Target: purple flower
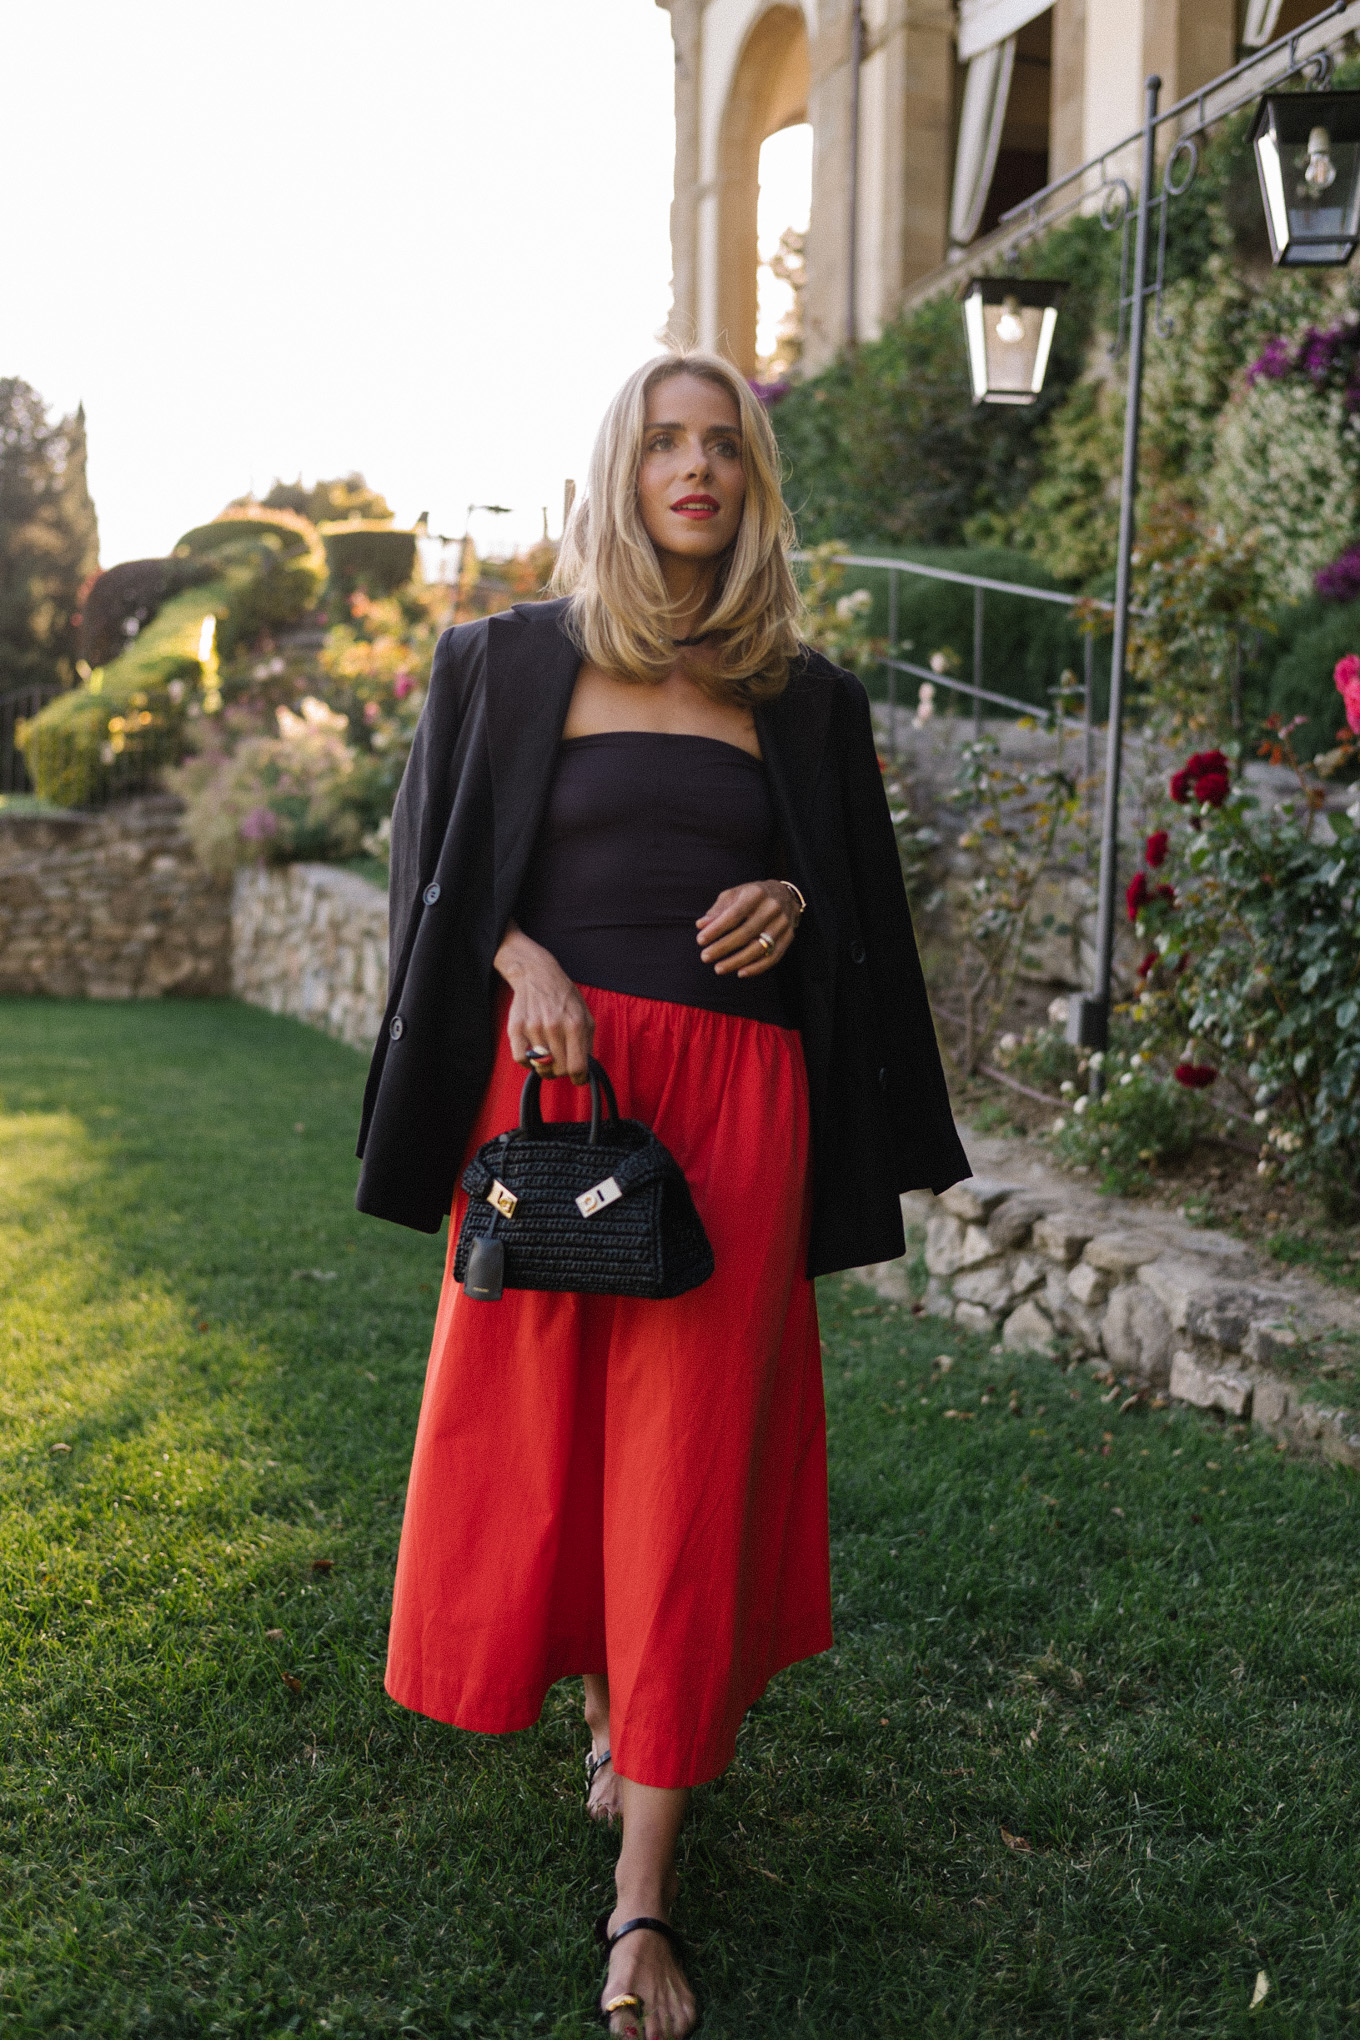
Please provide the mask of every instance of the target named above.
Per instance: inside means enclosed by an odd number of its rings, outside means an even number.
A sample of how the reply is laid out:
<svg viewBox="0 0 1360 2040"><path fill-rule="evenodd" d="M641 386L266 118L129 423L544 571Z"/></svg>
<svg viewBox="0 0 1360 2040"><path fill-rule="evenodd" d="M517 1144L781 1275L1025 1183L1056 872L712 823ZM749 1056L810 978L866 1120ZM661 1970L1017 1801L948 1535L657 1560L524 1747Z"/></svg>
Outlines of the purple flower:
<svg viewBox="0 0 1360 2040"><path fill-rule="evenodd" d="M1325 601L1350 602L1360 596L1360 544L1349 548L1334 562L1318 571L1315 576L1316 593Z"/></svg>
<svg viewBox="0 0 1360 2040"><path fill-rule="evenodd" d="M247 812L240 822L239 832L243 840L250 842L260 842L273 836L278 831L279 821L277 816L269 807L258 805Z"/></svg>
<svg viewBox="0 0 1360 2040"><path fill-rule="evenodd" d="M749 384L753 393L766 409L771 409L788 394L792 386L791 382L787 379L764 382L751 378Z"/></svg>
<svg viewBox="0 0 1360 2040"><path fill-rule="evenodd" d="M1246 372L1248 384L1253 384L1262 377L1272 380L1282 380L1294 366L1293 352L1282 336L1273 336L1267 343L1262 353Z"/></svg>

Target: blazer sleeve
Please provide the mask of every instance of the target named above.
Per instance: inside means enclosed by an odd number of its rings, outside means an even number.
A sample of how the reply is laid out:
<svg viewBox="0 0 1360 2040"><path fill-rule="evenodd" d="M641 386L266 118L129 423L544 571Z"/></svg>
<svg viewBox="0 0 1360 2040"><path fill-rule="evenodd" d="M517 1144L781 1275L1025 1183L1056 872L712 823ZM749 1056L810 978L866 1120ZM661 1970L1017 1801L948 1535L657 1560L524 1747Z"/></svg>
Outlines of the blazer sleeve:
<svg viewBox="0 0 1360 2040"><path fill-rule="evenodd" d="M406 935L412 922L417 895L438 854L448 822L454 791L450 771L466 706L469 676L485 626L473 624L452 628L442 633L436 646L426 698L393 809L390 844L389 909L389 985L398 983Z"/></svg>
<svg viewBox="0 0 1360 2040"><path fill-rule="evenodd" d="M921 1154L928 1154L931 1187L940 1191L972 1172L956 1130L906 894L897 845L878 758L868 697L858 678L841 673L840 758L847 843L853 888L876 1010L882 1027L888 1080L886 1100L898 1159L899 1191L921 1184Z"/></svg>

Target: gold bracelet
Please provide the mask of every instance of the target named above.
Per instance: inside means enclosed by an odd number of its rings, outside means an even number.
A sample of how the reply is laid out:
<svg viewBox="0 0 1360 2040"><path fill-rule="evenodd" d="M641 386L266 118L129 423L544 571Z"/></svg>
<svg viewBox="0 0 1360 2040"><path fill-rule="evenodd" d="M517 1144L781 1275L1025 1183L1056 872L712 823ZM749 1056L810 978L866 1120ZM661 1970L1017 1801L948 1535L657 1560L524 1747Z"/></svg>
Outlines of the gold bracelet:
<svg viewBox="0 0 1360 2040"><path fill-rule="evenodd" d="M800 918L807 909L807 902L797 885L786 879L778 881L792 893L798 905Z"/></svg>

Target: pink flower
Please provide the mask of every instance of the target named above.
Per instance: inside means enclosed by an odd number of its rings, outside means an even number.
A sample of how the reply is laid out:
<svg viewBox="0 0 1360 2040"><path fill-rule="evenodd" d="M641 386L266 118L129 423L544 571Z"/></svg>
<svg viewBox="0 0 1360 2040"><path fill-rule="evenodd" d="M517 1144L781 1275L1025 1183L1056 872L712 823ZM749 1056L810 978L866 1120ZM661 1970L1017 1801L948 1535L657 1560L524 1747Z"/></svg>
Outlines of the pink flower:
<svg viewBox="0 0 1360 2040"><path fill-rule="evenodd" d="M1350 654L1338 661L1334 670L1334 677L1338 691L1342 694L1347 724L1352 733L1360 734L1360 655Z"/></svg>
<svg viewBox="0 0 1360 2040"><path fill-rule="evenodd" d="M267 839L277 832L279 825L278 817L270 808L260 805L250 809L240 822L239 833L243 840L250 842L259 842Z"/></svg>
<svg viewBox="0 0 1360 2040"><path fill-rule="evenodd" d="M393 693L396 700L400 701L405 699L414 690L416 683L414 676L405 670L395 676L393 682Z"/></svg>
<svg viewBox="0 0 1360 2040"><path fill-rule="evenodd" d="M1145 857L1148 867L1156 869L1163 863L1167 853L1169 839L1167 830L1157 830L1148 835L1145 846Z"/></svg>
<svg viewBox="0 0 1360 2040"><path fill-rule="evenodd" d="M364 704L363 713L365 722L371 725L379 721L380 709L377 701L369 701Z"/></svg>
<svg viewBox="0 0 1360 2040"><path fill-rule="evenodd" d="M1140 870L1129 883L1126 892L1126 904L1129 922L1135 922L1141 909L1150 897L1146 872Z"/></svg>
<svg viewBox="0 0 1360 2040"><path fill-rule="evenodd" d="M1183 1062L1176 1066L1173 1072L1175 1080L1187 1089L1196 1090L1206 1088L1216 1080L1218 1073L1217 1069L1208 1065L1200 1065Z"/></svg>

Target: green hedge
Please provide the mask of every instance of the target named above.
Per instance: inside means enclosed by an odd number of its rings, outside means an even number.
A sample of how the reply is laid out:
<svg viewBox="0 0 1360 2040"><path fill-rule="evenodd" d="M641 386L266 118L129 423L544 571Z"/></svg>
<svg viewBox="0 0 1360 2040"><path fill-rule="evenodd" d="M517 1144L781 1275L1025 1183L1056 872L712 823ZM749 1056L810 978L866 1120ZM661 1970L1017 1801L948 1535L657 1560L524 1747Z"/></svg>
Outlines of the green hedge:
<svg viewBox="0 0 1360 2040"><path fill-rule="evenodd" d="M198 699L205 675L198 651L203 620L210 613L217 619L215 651L225 658L266 631L287 628L316 605L324 580L324 555L313 526L285 512L270 518L229 516L186 533L175 548L170 561L202 561L213 577L170 598L120 654L79 688L56 698L25 726L22 747L28 772L40 797L64 806L84 806L127 783L143 782L150 769L183 756L187 712Z"/></svg>
<svg viewBox="0 0 1360 2040"><path fill-rule="evenodd" d="M144 781L147 771L182 754L186 715L204 676L198 650L204 617L225 613L231 596L227 582L216 579L172 597L115 661L93 673L88 683L57 697L23 727L20 746L37 796L65 808L91 805L123 781Z"/></svg>

